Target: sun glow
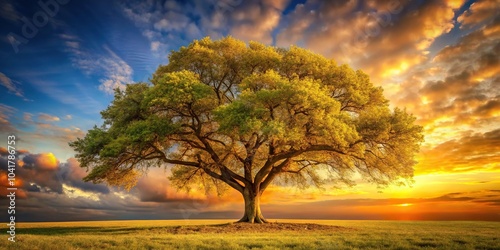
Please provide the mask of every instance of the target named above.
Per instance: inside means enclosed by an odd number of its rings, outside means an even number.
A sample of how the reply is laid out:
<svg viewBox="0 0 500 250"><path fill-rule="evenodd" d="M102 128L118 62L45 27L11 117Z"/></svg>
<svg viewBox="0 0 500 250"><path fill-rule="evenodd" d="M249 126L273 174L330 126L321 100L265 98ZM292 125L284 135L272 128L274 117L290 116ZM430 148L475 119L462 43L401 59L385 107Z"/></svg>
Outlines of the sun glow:
<svg viewBox="0 0 500 250"><path fill-rule="evenodd" d="M65 194L70 198L84 198L89 199L95 201L100 201L100 199L98 195L92 192L85 191L81 189L74 187L69 186L65 184L62 184L62 187Z"/></svg>
<svg viewBox="0 0 500 250"><path fill-rule="evenodd" d="M406 207L411 206L414 204L408 203L402 203L404 204L399 204L395 206Z"/></svg>
<svg viewBox="0 0 500 250"><path fill-rule="evenodd" d="M421 97L421 103L425 105L429 104L430 102L430 101L426 96L422 96L424 97Z"/></svg>
<svg viewBox="0 0 500 250"><path fill-rule="evenodd" d="M408 62L404 61L398 65L394 67L387 69L386 70L383 75L383 77L387 77L399 75L405 72L409 67L409 66Z"/></svg>

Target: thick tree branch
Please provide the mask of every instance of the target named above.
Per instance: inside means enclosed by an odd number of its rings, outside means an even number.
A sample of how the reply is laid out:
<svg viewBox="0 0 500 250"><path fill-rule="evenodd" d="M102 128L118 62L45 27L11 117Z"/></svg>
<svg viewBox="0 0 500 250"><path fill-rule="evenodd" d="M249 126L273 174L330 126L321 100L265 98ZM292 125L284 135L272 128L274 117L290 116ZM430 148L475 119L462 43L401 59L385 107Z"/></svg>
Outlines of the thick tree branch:
<svg viewBox="0 0 500 250"><path fill-rule="evenodd" d="M292 159L288 158L276 166L272 168L272 169L267 176L262 182L263 183L256 184L259 185L259 189L260 193L263 193L270 183L275 179L277 175L283 171L286 167L288 167Z"/></svg>
<svg viewBox="0 0 500 250"><path fill-rule="evenodd" d="M229 182L230 181L237 183L236 180L238 180L242 182L246 185L250 185L251 184L249 180L248 180L231 170L225 166L219 156L212 147L208 141L206 137L201 135L201 129L199 129L196 133L197 138L200 140L204 147L202 149L207 152L210 156L211 158L220 169L223 177L227 178ZM196 118L197 120L197 115Z"/></svg>
<svg viewBox="0 0 500 250"><path fill-rule="evenodd" d="M273 156L270 156L263 166L256 175L254 183L258 186L269 173L273 167L274 164L281 160L288 159L299 155L306 151L302 150L290 150L290 151L282 153L277 154Z"/></svg>

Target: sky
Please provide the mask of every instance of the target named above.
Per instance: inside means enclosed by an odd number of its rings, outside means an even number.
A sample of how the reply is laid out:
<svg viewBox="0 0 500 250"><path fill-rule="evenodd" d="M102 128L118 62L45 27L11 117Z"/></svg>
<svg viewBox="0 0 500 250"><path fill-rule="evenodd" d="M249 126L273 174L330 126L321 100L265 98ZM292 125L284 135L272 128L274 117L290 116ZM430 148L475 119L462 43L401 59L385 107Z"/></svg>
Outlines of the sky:
<svg viewBox="0 0 500 250"><path fill-rule="evenodd" d="M299 1L283 0L136 1L60 0L24 1L5 0L0 3L0 203L7 207L8 135L15 135L18 160L16 171L17 203L16 220L23 221L231 218L238 219L243 214L243 200L237 192L230 192L220 197L215 194L206 195L195 190L189 193L181 192L170 186L165 169L152 169L129 191L104 185L82 182L87 170L80 167L68 142L84 136L94 125L102 125L100 114L113 100L113 90L135 82L147 82L159 65L168 63L168 53L206 36L216 39L229 35L244 41L257 41L268 45L287 48L291 45L297 45L367 73L374 84L382 87L392 107L402 107L417 117L417 123L424 127L425 140L416 159L414 183L411 187L391 186L381 189L359 179L356 186L336 188L330 185L302 190L277 186L269 187L262 197L262 208L265 218L415 220L500 220L500 0L372 1L351 0L337 1L303 0ZM7 213L0 218L8 219Z"/></svg>

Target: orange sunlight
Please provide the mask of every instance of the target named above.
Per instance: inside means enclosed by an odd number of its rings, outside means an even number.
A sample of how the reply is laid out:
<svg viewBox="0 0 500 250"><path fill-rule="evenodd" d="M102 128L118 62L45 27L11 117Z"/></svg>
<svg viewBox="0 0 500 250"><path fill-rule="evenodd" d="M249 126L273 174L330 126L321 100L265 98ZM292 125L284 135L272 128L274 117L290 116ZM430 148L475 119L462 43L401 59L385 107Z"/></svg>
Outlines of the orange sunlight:
<svg viewBox="0 0 500 250"><path fill-rule="evenodd" d="M395 206L406 207L414 205L409 203L404 203L402 204L398 204Z"/></svg>

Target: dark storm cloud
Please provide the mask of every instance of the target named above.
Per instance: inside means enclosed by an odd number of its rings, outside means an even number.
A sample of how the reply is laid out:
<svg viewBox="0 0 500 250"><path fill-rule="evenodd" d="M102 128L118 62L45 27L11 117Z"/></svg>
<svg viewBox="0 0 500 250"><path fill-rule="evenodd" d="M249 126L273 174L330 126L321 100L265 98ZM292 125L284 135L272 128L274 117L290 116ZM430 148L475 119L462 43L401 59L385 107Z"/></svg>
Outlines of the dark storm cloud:
<svg viewBox="0 0 500 250"><path fill-rule="evenodd" d="M109 188L103 184L96 184L84 182L81 179L86 175L84 169L80 168L78 162L74 159L70 159L65 163L60 163L53 154L49 153L32 154L25 151L19 151L23 153L18 155L18 159L16 167L16 178L24 183L23 188L28 192L53 192L61 194L63 193L63 184L78 188L84 191L86 191L106 194L109 193ZM0 161L0 168L3 172L7 172L8 167L7 164L6 155L2 154ZM0 152L5 151L5 148L0 148Z"/></svg>
<svg viewBox="0 0 500 250"><path fill-rule="evenodd" d="M95 184L91 182L85 182L82 180L87 174L85 169L81 168L79 162L73 158L69 158L66 163L60 164L59 175L63 183L70 185L70 186L78 188L84 191L106 194L110 192L109 188L103 184Z"/></svg>
<svg viewBox="0 0 500 250"><path fill-rule="evenodd" d="M169 184L166 173L163 169L151 169L148 175L141 177L137 186L129 192L113 187L111 188L104 184L95 184L81 180L87 174L86 170L80 166L77 160L72 158L61 164L52 153L45 153L33 154L21 149L16 167L16 186L18 190L19 206L23 207L18 218L23 221L49 221L82 220L138 219L150 219L199 218L205 216L214 216L219 213L212 211L215 206L223 201L213 197L207 198L204 194L178 192ZM8 163L6 159L5 148L0 147L0 166L1 196L3 200L7 193L3 192L8 187L7 178Z"/></svg>
<svg viewBox="0 0 500 250"><path fill-rule="evenodd" d="M53 154L48 153L46 154L29 154L19 157L23 160L18 161L16 169L16 177L24 182L23 188L26 190L36 190L32 187L32 184L36 185L38 190L39 189L45 192L51 192L62 193L63 191L61 183L57 176L57 172L59 168L59 163ZM2 166L2 170L6 171L6 166Z"/></svg>

